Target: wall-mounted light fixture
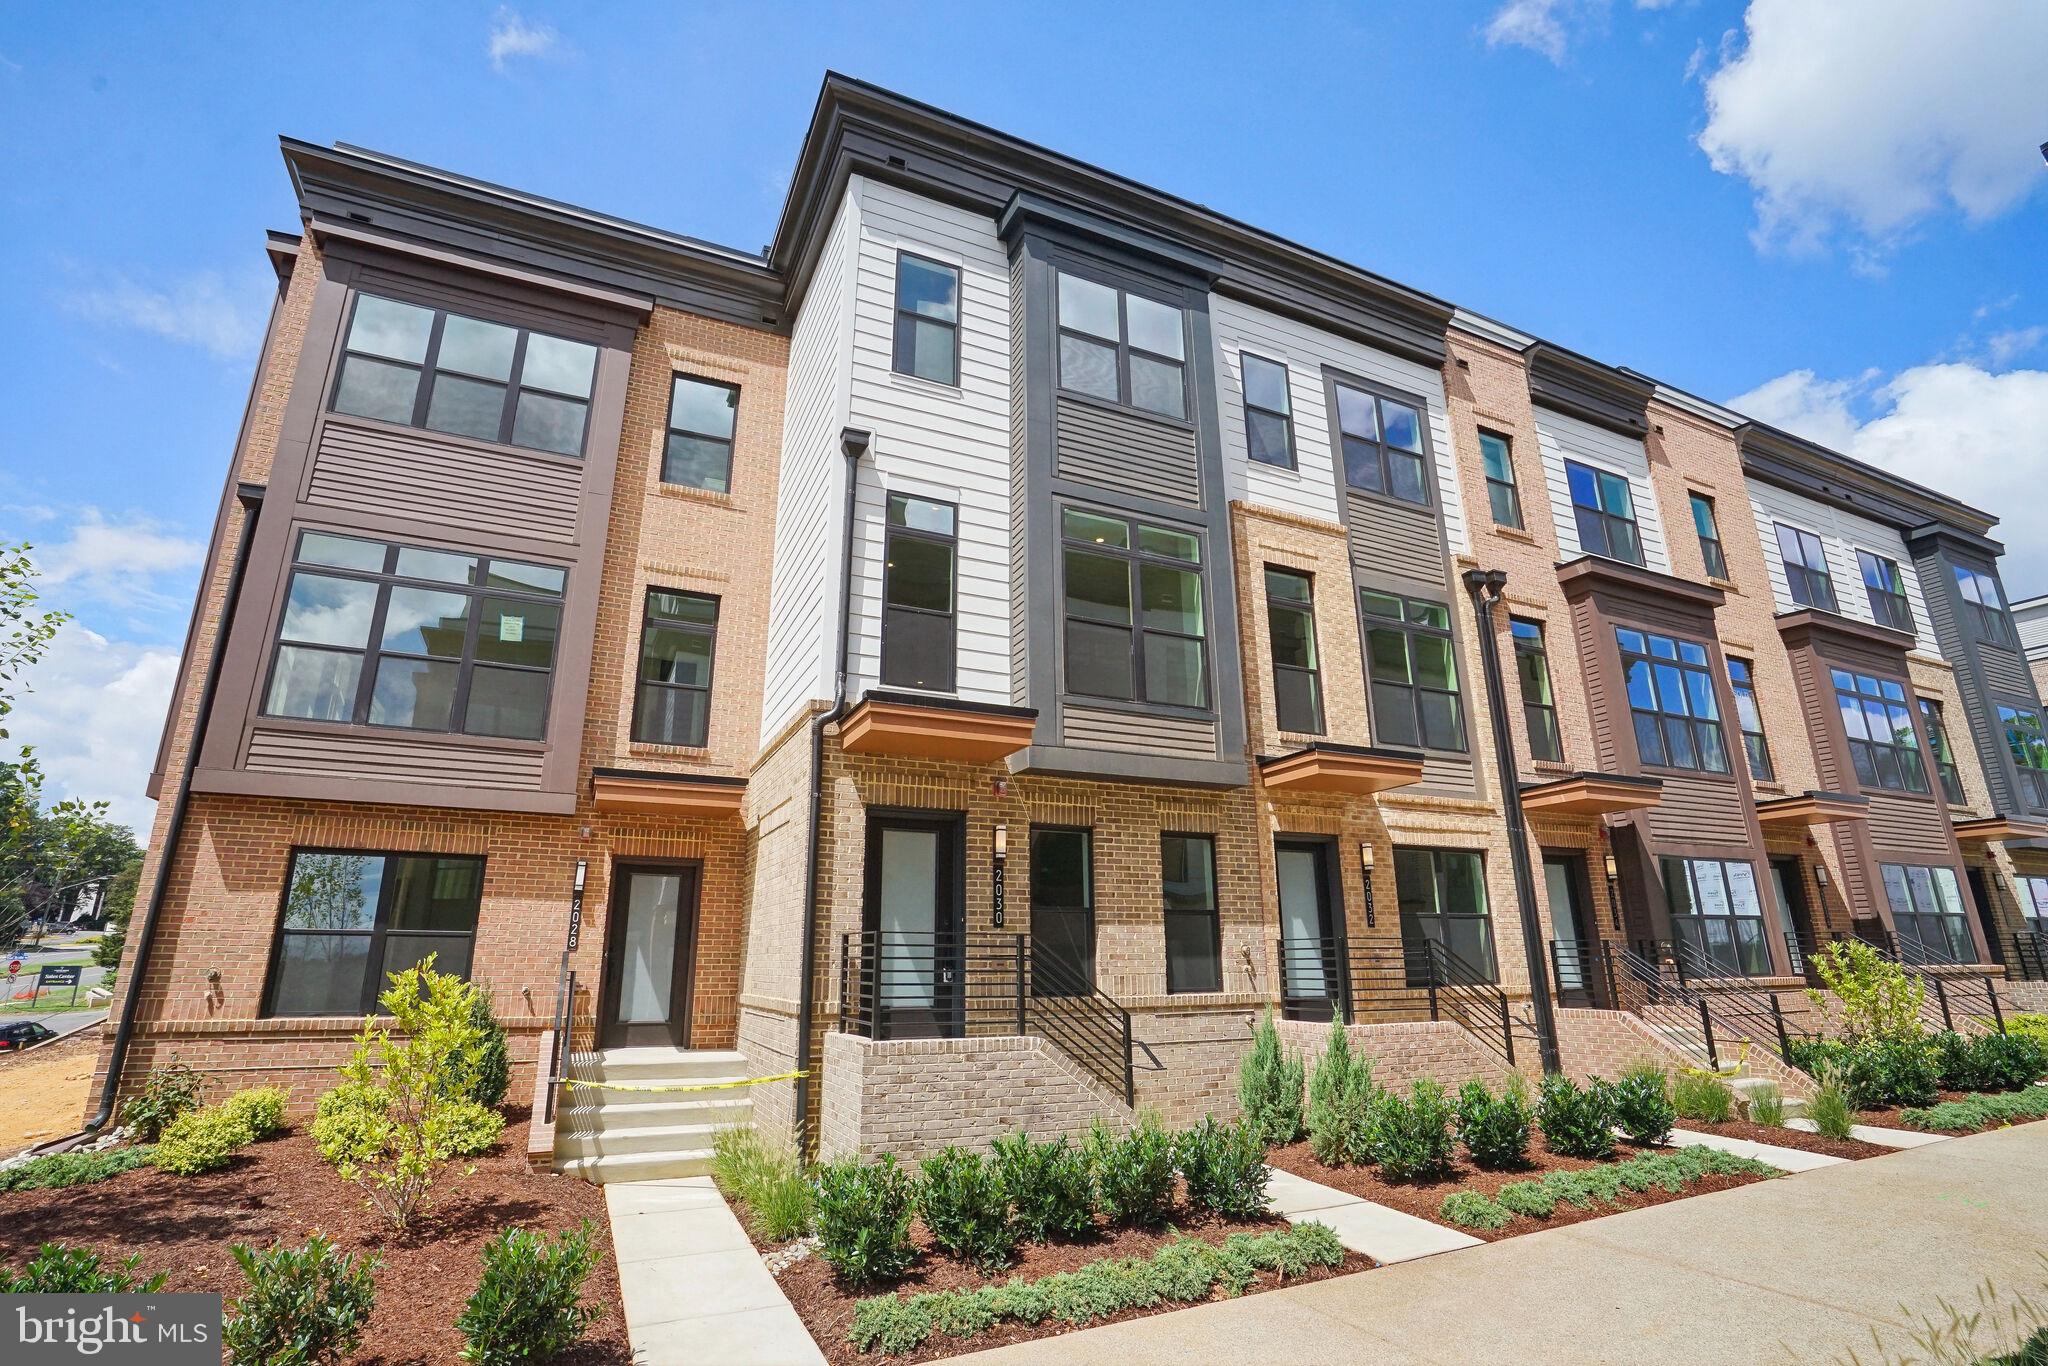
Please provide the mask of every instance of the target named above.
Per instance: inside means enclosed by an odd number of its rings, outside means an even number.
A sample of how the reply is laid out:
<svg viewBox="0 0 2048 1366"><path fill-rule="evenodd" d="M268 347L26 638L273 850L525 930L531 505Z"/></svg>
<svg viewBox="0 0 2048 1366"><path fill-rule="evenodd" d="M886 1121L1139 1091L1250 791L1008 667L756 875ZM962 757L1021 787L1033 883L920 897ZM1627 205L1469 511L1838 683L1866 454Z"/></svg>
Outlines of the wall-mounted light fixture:
<svg viewBox="0 0 2048 1366"><path fill-rule="evenodd" d="M1603 861L1610 907L1611 922L1614 930L1618 933L1623 929L1618 891L1618 862L1611 848L1605 853Z"/></svg>
<svg viewBox="0 0 2048 1366"><path fill-rule="evenodd" d="M1007 858L1007 824L996 824L993 828L993 853L995 858L1002 859Z"/></svg>
<svg viewBox="0 0 2048 1366"><path fill-rule="evenodd" d="M1376 928L1375 892L1373 875L1375 860L1375 850L1370 842L1361 842L1359 849L1367 928Z"/></svg>
<svg viewBox="0 0 2048 1366"><path fill-rule="evenodd" d="M1828 888L1830 880L1827 866L1823 863L1816 863L1814 869L1816 881L1823 892Z"/></svg>

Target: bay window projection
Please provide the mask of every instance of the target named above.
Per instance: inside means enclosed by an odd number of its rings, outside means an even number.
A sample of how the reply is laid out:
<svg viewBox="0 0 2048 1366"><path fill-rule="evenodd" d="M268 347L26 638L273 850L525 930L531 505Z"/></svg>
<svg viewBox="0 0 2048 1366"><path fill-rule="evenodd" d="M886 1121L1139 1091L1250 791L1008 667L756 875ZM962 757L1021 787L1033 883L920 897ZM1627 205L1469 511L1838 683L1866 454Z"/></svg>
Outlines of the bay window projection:
<svg viewBox="0 0 2048 1366"><path fill-rule="evenodd" d="M1616 632L1640 759L1646 765L1718 773L1731 772L1706 648L1695 642L1623 627Z"/></svg>
<svg viewBox="0 0 2048 1366"><path fill-rule="evenodd" d="M1061 271L1057 275L1058 374L1062 389L1180 420L1187 419L1185 322L1182 309L1155 299Z"/></svg>

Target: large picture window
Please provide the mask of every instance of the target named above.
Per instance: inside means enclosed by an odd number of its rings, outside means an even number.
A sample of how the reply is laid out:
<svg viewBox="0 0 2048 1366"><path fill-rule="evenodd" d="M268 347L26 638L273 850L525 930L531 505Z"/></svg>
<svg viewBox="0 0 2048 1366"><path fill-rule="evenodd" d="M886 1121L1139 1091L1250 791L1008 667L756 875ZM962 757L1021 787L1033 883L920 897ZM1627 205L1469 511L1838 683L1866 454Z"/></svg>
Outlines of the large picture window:
<svg viewBox="0 0 2048 1366"><path fill-rule="evenodd" d="M1562 762L1561 741L1542 625L1536 622L1517 618L1510 623L1531 759L1550 762Z"/></svg>
<svg viewBox="0 0 2048 1366"><path fill-rule="evenodd" d="M1927 737L1929 753L1934 760L1944 797L1949 804L1960 805L1965 799L1959 769L1946 727L1940 702L1924 697L1919 699L1919 709Z"/></svg>
<svg viewBox="0 0 2048 1366"><path fill-rule="evenodd" d="M677 374L672 378L671 401L662 470L663 483L718 493L730 492L736 418L740 392L738 386Z"/></svg>
<svg viewBox="0 0 2048 1366"><path fill-rule="evenodd" d="M1338 433L1347 485L1427 507L1431 501L1424 457L1423 416L1418 406L1340 382L1333 383Z"/></svg>
<svg viewBox="0 0 2048 1366"><path fill-rule="evenodd" d="M1265 572L1270 645L1273 662L1276 718L1279 730L1320 735L1324 728L1311 577L1295 571L1267 565Z"/></svg>
<svg viewBox="0 0 2048 1366"><path fill-rule="evenodd" d="M1731 657L1727 660L1731 687L1751 778L1760 781L1770 781L1775 777L1755 692L1753 668L1749 661Z"/></svg>
<svg viewBox="0 0 2048 1366"><path fill-rule="evenodd" d="M1952 567L1954 576L1965 605L1966 613L1975 623L1981 638L1994 644L2011 645L2012 637L2006 614L2006 608L1998 582L1992 575L1959 564Z"/></svg>
<svg viewBox="0 0 2048 1366"><path fill-rule="evenodd" d="M469 976L485 864L481 857L391 854L328 850L297 850L291 856L265 1008L266 1016L372 1015L391 974L404 972L434 954L436 971Z"/></svg>
<svg viewBox="0 0 2048 1366"><path fill-rule="evenodd" d="M1928 783L1905 690L1897 681L1832 669L1831 677L1859 783L1891 790L1926 794Z"/></svg>
<svg viewBox="0 0 2048 1366"><path fill-rule="evenodd" d="M635 742L702 748L707 742L709 712L719 600L705 595L650 588L646 596L632 736Z"/></svg>
<svg viewBox="0 0 2048 1366"><path fill-rule="evenodd" d="M1645 765L1721 773L1731 772L1706 648L1698 643L1627 628L1616 629L1640 760Z"/></svg>
<svg viewBox="0 0 2048 1366"><path fill-rule="evenodd" d="M1167 991L1171 993L1219 991L1222 983L1219 916L1214 841L1212 836L1168 833L1161 836Z"/></svg>
<svg viewBox="0 0 2048 1366"><path fill-rule="evenodd" d="M1905 962L1970 963L1977 957L1965 922L1962 895L1956 872L1951 867L1895 864L1880 864L1880 870L1898 944L1898 954Z"/></svg>
<svg viewBox="0 0 2048 1366"><path fill-rule="evenodd" d="M894 492L887 499L881 678L885 686L947 692L955 689L956 621L957 511L952 504Z"/></svg>
<svg viewBox="0 0 2048 1366"><path fill-rule="evenodd" d="M1642 566L1644 559L1630 482L1627 477L1568 460L1565 466L1577 533L1583 552Z"/></svg>
<svg viewBox="0 0 2048 1366"><path fill-rule="evenodd" d="M1899 567L1894 561L1863 550L1857 550L1859 569L1867 592L1868 602L1876 624L1911 634L1915 633L1915 625Z"/></svg>
<svg viewBox="0 0 2048 1366"><path fill-rule="evenodd" d="M1057 304L1059 384L1064 389L1185 421L1187 409L1185 377L1186 343L1183 311L1171 304L1060 271L1057 275Z"/></svg>
<svg viewBox="0 0 2048 1366"><path fill-rule="evenodd" d="M1736 975L1765 975L1771 971L1763 908L1753 866L1747 862L1706 859L1664 858L1661 867L1675 935L1697 955L1702 964Z"/></svg>
<svg viewBox="0 0 2048 1366"><path fill-rule="evenodd" d="M270 716L527 739L543 736L566 574L562 568L480 555L378 542L307 530L300 536L262 710Z"/></svg>
<svg viewBox="0 0 2048 1366"><path fill-rule="evenodd" d="M898 253L897 264L893 370L949 386L959 383L959 307L960 273L957 268L908 253Z"/></svg>
<svg viewBox="0 0 2048 1366"><path fill-rule="evenodd" d="M1449 611L1447 605L1368 590L1360 590L1375 742L1463 752L1467 744Z"/></svg>
<svg viewBox="0 0 2048 1366"><path fill-rule="evenodd" d="M357 294L332 399L333 411L456 435L572 455L582 454L597 354L595 345L367 294Z"/></svg>
<svg viewBox="0 0 2048 1366"><path fill-rule="evenodd" d="M1791 598L1798 605L1832 613L1839 611L1823 542L1812 532L1778 522L1775 531Z"/></svg>
<svg viewBox="0 0 2048 1366"><path fill-rule="evenodd" d="M2041 714L2031 709L1999 704L1996 711L2020 779L2022 793L2034 808L2048 808L2048 735L2044 735Z"/></svg>
<svg viewBox="0 0 2048 1366"><path fill-rule="evenodd" d="M1398 904L1403 938L1407 985L1426 986L1433 980L1429 943L1433 940L1449 952L1443 955L1444 974L1450 981L1493 982L1497 979L1482 855L1469 851L1405 847L1394 849Z"/></svg>
<svg viewBox="0 0 2048 1366"><path fill-rule="evenodd" d="M1095 981L1092 830L1033 826L1030 832L1030 871L1031 943L1034 994L1054 997L1085 994Z"/></svg>
<svg viewBox="0 0 2048 1366"><path fill-rule="evenodd" d="M1077 694L1203 709L1208 705L1204 647L1206 624L1200 567L1201 539L1194 534L1067 507L1062 513L1066 669L1067 690Z"/></svg>

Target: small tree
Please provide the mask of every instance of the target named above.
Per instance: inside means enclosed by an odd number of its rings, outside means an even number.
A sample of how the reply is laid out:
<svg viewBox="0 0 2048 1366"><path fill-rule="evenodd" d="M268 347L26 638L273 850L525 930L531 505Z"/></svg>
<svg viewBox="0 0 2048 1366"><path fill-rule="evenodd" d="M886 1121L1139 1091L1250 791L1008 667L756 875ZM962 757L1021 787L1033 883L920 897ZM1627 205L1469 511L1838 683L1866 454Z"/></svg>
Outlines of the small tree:
<svg viewBox="0 0 2048 1366"><path fill-rule="evenodd" d="M1901 966L1884 958L1870 945L1857 940L1840 940L1813 956L1812 963L1826 990L1811 987L1806 994L1833 1030L1853 1041L1919 1038L1923 1029L1921 1013L1925 992L1924 982L1907 974Z"/></svg>
<svg viewBox="0 0 2048 1366"><path fill-rule="evenodd" d="M1282 1050L1272 1010L1268 1007L1255 1031L1253 1048L1240 1067L1239 1096L1244 1126L1266 1147L1291 1143L1301 1136L1304 1065L1302 1058L1287 1058Z"/></svg>
<svg viewBox="0 0 2048 1366"><path fill-rule="evenodd" d="M1333 1020L1327 1047L1309 1077L1306 1122L1309 1144L1317 1160L1332 1167L1363 1159L1366 1141L1366 1128L1374 1093L1371 1059L1354 1058L1350 1050L1346 1029L1341 1019Z"/></svg>

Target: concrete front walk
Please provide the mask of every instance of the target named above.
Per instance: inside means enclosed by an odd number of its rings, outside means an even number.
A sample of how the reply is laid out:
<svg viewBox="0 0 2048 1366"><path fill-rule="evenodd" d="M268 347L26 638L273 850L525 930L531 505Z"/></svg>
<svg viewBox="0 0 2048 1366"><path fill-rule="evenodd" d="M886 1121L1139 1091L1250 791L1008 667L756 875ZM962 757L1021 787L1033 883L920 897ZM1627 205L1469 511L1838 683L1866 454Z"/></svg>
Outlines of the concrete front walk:
<svg viewBox="0 0 2048 1366"><path fill-rule="evenodd" d="M1275 1168L1269 1168L1266 1189L1274 1211L1292 1222L1313 1221L1327 1224L1345 1247L1385 1264L1405 1261L1478 1245L1482 1241L1469 1235Z"/></svg>
<svg viewBox="0 0 2048 1366"><path fill-rule="evenodd" d="M1669 1142L1672 1147L1705 1147L1766 1163L1788 1173L1806 1172L1843 1163L1849 1159L1792 1148L1678 1128L1673 1130Z"/></svg>
<svg viewBox="0 0 2048 1366"><path fill-rule="evenodd" d="M1861 1125L1852 1125L1849 1132L1851 1138L1875 1145L1897 1149L1915 1148L1949 1140L1951 1136L1920 1131ZM1787 1127L1811 1133L1818 1132L1817 1126L1811 1119L1793 1118L1786 1121Z"/></svg>
<svg viewBox="0 0 2048 1366"><path fill-rule="evenodd" d="M709 1176L613 1183L604 1187L621 1283L624 1311L635 1361L645 1366L719 1363L723 1366L821 1366L825 1360Z"/></svg>
<svg viewBox="0 0 2048 1366"><path fill-rule="evenodd" d="M1418 1363L1740 1363L1835 1360L1853 1347L1868 1356L1875 1325L1894 1356L1913 1351L1901 1305L1933 1313L1937 1296L1974 1307L1976 1286L1988 1276L2005 1291L2039 1296L2043 1274L2037 1255L2048 1212L2048 1123L2037 1123L1822 1169L1295 1288L1226 1301L959 1358L998 1366L1096 1362L1127 1366L1185 1366L1190 1362L1373 1363L1378 1366Z"/></svg>

